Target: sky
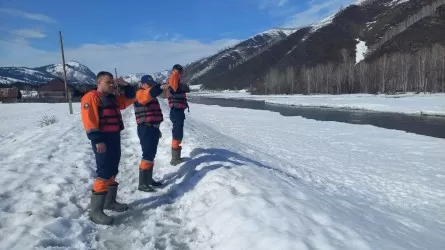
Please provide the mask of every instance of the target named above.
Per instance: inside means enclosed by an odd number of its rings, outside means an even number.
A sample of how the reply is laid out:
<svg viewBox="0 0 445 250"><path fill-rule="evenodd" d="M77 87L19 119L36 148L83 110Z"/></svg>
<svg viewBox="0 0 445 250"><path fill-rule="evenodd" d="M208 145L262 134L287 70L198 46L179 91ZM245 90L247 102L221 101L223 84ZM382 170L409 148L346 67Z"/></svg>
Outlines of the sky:
<svg viewBox="0 0 445 250"><path fill-rule="evenodd" d="M59 38L59 31L62 31L66 61L77 61L87 66L95 73L101 70L113 71L116 67L120 76L132 73L152 73L171 68L175 63L186 64L212 54L258 33L274 28L296 28L315 23L343 7L353 2L352 0L173 0L164 1L146 0L65 0L61 1L51 0L0 0L0 67L9 66L21 66L34 67L61 62Z"/></svg>

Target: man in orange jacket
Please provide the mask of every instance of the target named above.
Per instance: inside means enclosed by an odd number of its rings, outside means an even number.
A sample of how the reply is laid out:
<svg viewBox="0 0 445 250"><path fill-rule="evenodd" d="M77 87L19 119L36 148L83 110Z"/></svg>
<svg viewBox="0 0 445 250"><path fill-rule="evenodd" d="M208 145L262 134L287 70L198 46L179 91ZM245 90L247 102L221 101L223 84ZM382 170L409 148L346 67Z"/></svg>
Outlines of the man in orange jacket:
<svg viewBox="0 0 445 250"><path fill-rule="evenodd" d="M172 132L172 152L171 165L176 165L181 163L185 160L181 156L181 152L182 148L181 144L183 139L183 132L185 116L185 111L188 107L186 93L190 92L189 86L186 84L181 82L182 75L184 70L182 66L178 64L174 65L170 76L168 80L169 89L168 96L168 101L170 109L170 119L173 125Z"/></svg>
<svg viewBox="0 0 445 250"><path fill-rule="evenodd" d="M117 95L113 94L115 82L111 73L102 71L96 76L97 89L89 92L84 95L81 100L81 117L87 136L90 141L95 155L97 168L95 181L92 189L90 218L94 223L109 225L113 223L113 218L104 213L102 209L108 209L113 211L122 212L128 210L128 204L117 203L116 199L118 184L115 180L118 170L121 154L121 140L120 133L124 128L121 111L135 102L135 92L133 88L127 84L124 85L124 95Z"/></svg>
<svg viewBox="0 0 445 250"><path fill-rule="evenodd" d="M153 174L154 162L161 133L159 128L164 119L160 104L157 98L167 87L167 84L163 85L156 83L150 75L145 75L141 77L140 89L136 93L136 101L134 104L134 108L137 125L137 131L142 150L142 158L139 165L139 181L138 190L146 192L151 192L156 191L150 186L156 186L154 187L162 186L162 184L153 180Z"/></svg>

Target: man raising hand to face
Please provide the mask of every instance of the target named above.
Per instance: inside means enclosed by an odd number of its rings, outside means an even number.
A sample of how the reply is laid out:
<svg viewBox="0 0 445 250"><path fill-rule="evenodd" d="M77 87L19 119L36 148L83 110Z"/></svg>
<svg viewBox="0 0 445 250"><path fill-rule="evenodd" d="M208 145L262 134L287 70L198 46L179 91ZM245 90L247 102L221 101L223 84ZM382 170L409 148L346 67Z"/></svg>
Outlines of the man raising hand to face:
<svg viewBox="0 0 445 250"><path fill-rule="evenodd" d="M111 73L102 71L96 76L97 89L89 92L84 95L81 100L81 117L86 134L92 145L96 160L96 176L92 192L90 218L95 223L108 225L113 223L113 218L106 215L102 209L107 209L120 212L126 211L128 208L127 204L117 203L116 199L118 183L115 180L118 170L121 154L121 140L120 133L124 128L121 111L135 102L135 90L127 84L123 83L124 95L117 95L113 94L115 87L115 82Z"/></svg>

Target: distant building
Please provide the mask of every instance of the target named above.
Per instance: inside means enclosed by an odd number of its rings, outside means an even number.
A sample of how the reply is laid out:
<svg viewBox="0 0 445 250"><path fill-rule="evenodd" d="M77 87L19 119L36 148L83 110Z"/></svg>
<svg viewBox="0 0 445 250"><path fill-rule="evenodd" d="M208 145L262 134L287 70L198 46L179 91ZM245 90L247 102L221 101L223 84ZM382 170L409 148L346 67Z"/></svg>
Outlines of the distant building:
<svg viewBox="0 0 445 250"><path fill-rule="evenodd" d="M65 84L63 80L57 78L50 81L45 84L40 86L37 90L39 97L52 98L57 99L61 99L65 98Z"/></svg>
<svg viewBox="0 0 445 250"><path fill-rule="evenodd" d="M115 86L114 87L114 92L115 94L119 94L123 95L124 94L123 87L121 86L128 84L134 88L136 89L137 87L137 85L133 85L126 81L121 77L117 77L119 78L115 78L114 81Z"/></svg>
<svg viewBox="0 0 445 250"><path fill-rule="evenodd" d="M127 83L122 77L118 77L117 79L116 77L114 81L116 85L124 84L128 84Z"/></svg>
<svg viewBox="0 0 445 250"><path fill-rule="evenodd" d="M0 88L0 102L16 102L19 98L20 97L18 88L14 87L10 88Z"/></svg>

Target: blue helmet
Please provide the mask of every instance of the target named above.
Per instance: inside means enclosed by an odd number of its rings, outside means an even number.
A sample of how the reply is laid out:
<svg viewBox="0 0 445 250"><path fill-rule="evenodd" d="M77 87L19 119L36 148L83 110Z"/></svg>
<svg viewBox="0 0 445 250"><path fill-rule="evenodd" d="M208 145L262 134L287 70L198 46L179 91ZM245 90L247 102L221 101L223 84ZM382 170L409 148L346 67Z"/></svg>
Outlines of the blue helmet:
<svg viewBox="0 0 445 250"><path fill-rule="evenodd" d="M141 77L141 84L145 84L152 85L156 83L152 77L151 75L145 75Z"/></svg>
<svg viewBox="0 0 445 250"><path fill-rule="evenodd" d="M182 74L184 70L182 66L180 64L176 64L173 66L173 70L176 70L174 69L178 70L178 72Z"/></svg>

